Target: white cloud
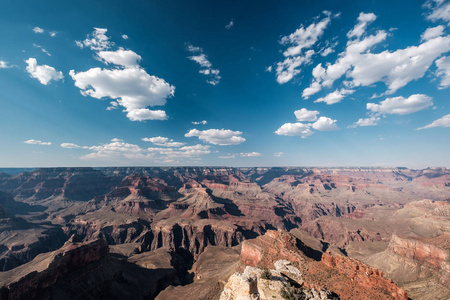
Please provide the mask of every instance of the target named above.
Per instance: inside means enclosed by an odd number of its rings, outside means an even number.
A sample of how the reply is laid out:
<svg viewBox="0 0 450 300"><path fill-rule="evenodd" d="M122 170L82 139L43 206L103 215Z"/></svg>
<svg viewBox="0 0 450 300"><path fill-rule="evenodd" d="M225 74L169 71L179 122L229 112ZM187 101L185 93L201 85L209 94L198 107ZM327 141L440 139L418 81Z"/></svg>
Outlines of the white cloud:
<svg viewBox="0 0 450 300"><path fill-rule="evenodd" d="M24 143L28 144L37 145L43 145L48 146L52 144L51 142L44 142L40 140L31 139L24 142Z"/></svg>
<svg viewBox="0 0 450 300"><path fill-rule="evenodd" d="M430 10L429 14L427 15L427 19L431 20L436 22L437 21L441 20L446 22L450 22L450 3L446 1L442 0L430 0L425 3L424 6Z"/></svg>
<svg viewBox="0 0 450 300"><path fill-rule="evenodd" d="M293 136L301 136L302 138L306 138L314 133L310 128L311 124L298 123L300 122L296 123L286 123L281 126L275 133L278 135Z"/></svg>
<svg viewBox="0 0 450 300"><path fill-rule="evenodd" d="M435 27L427 28L425 32L421 35L421 39L422 41L426 41L433 38L440 36L442 36L444 32L444 26L440 25L439 25Z"/></svg>
<svg viewBox="0 0 450 300"><path fill-rule="evenodd" d="M148 74L144 69L135 67L134 68L116 69L110 70L98 68L93 68L86 71L77 73L73 70L70 71L70 75L75 82L75 86L81 89L82 95L100 99L104 97L117 100L118 104L124 107L128 118L133 121L154 120L163 120L167 119L166 113L161 110L153 111L146 108L148 106L160 106L165 104L167 98L174 95L175 87L171 85L162 79Z"/></svg>
<svg viewBox="0 0 450 300"><path fill-rule="evenodd" d="M129 38L126 34L123 34L122 37L125 41L126 40Z"/></svg>
<svg viewBox="0 0 450 300"><path fill-rule="evenodd" d="M262 156L262 154L258 152L250 152L246 153L240 153L240 156L243 157L255 157Z"/></svg>
<svg viewBox="0 0 450 300"><path fill-rule="evenodd" d="M432 98L426 95L422 94L415 94L407 98L400 96L399 97L387 98L383 101L378 104L372 103L367 103L367 109L375 113L386 114L395 114L404 115L413 113L427 108L433 105Z"/></svg>
<svg viewBox="0 0 450 300"><path fill-rule="evenodd" d="M134 51L130 50L125 50L121 48L115 51L99 51L97 54L100 59L106 63L110 63L121 66L126 67L138 67L141 60L142 59L140 55L136 54Z"/></svg>
<svg viewBox="0 0 450 300"><path fill-rule="evenodd" d="M297 119L297 121L301 122L306 121L316 121L318 117L317 116L319 113L320 112L316 110L310 111L305 108L303 108L301 109L294 112L294 113Z"/></svg>
<svg viewBox="0 0 450 300"><path fill-rule="evenodd" d="M229 154L229 153L226 155L220 156L217 158L224 159L232 159L236 157L236 155L234 154Z"/></svg>
<svg viewBox="0 0 450 300"><path fill-rule="evenodd" d="M334 92L330 93L324 97L319 98L313 102L317 103L320 102L324 102L329 105L330 105L341 102L342 99L347 95L353 94L354 90L344 89L340 89L342 90L335 90Z"/></svg>
<svg viewBox="0 0 450 300"><path fill-rule="evenodd" d="M443 57L436 60L436 65L438 68L437 72L436 70L436 75L441 78L440 86L439 88L441 89L446 88L450 86L450 56L446 56L448 57Z"/></svg>
<svg viewBox="0 0 450 300"><path fill-rule="evenodd" d="M357 23L353 29L347 33L347 38L352 38L356 37L358 40L364 33L365 35L366 29L368 24L376 20L376 15L372 13L364 13L362 11L357 19Z"/></svg>
<svg viewBox="0 0 450 300"><path fill-rule="evenodd" d="M265 70L267 72L272 72L273 68L272 66L268 66Z"/></svg>
<svg viewBox="0 0 450 300"><path fill-rule="evenodd" d="M58 71L54 68L50 66L46 65L37 65L37 60L34 58L30 58L25 62L29 65L26 68L32 78L34 78L38 79L41 84L46 85L52 80L56 81L61 80L64 78L62 72Z"/></svg>
<svg viewBox="0 0 450 300"><path fill-rule="evenodd" d="M356 122L349 126L349 128L355 128L359 126L363 127L370 126L376 126L380 120L380 117L379 117L371 116L373 117L365 118L361 118Z"/></svg>
<svg viewBox="0 0 450 300"><path fill-rule="evenodd" d="M205 120L201 120L203 121L197 121L199 122L193 121L192 124L197 125L201 125L199 124L203 125L206 125L207 123L207 121Z"/></svg>
<svg viewBox="0 0 450 300"><path fill-rule="evenodd" d="M325 17L317 23L312 23L306 28L302 25L294 32L287 36L282 37L280 43L289 47L282 54L287 58L282 62L278 62L276 70L277 82L281 84L288 82L301 72L300 68L301 66L310 62L312 58L316 53L314 50L303 51L312 47L322 35L331 20L331 13L324 11Z"/></svg>
<svg viewBox="0 0 450 300"><path fill-rule="evenodd" d="M280 157L284 155L284 153L282 152L278 152L274 153L275 158L276 157Z"/></svg>
<svg viewBox="0 0 450 300"><path fill-rule="evenodd" d="M1 60L0 61L0 69L12 68L10 67L12 67L11 64L10 66L8 62Z"/></svg>
<svg viewBox="0 0 450 300"><path fill-rule="evenodd" d="M43 29L39 27L35 27L34 29L33 27L33 32L35 33L39 33L40 34L44 32L44 30Z"/></svg>
<svg viewBox="0 0 450 300"><path fill-rule="evenodd" d="M179 142L174 142L173 139L170 139L166 137L157 136L159 137L146 138L142 138L142 141L149 142L150 142L158 146L169 147L173 147L177 148L182 146L186 144L185 143Z"/></svg>
<svg viewBox="0 0 450 300"><path fill-rule="evenodd" d="M224 27L227 29L231 29L234 25L234 20L233 19Z"/></svg>
<svg viewBox="0 0 450 300"><path fill-rule="evenodd" d="M316 122L312 124L312 127L317 130L322 131L329 131L338 130L339 128L336 124L337 120L332 120L332 119L327 117L321 116Z"/></svg>
<svg viewBox="0 0 450 300"><path fill-rule="evenodd" d="M234 145L241 144L247 140L241 136L242 132L238 131L234 131L226 129L215 129L203 130L203 131L195 129L191 129L188 133L185 134L185 137L197 137L201 140L215 145Z"/></svg>
<svg viewBox="0 0 450 300"><path fill-rule="evenodd" d="M56 31L53 31L49 33L51 37L55 37L57 33Z"/></svg>
<svg viewBox="0 0 450 300"><path fill-rule="evenodd" d="M313 71L313 80L310 86L303 91L303 97L307 98L321 90L324 87L331 87L334 81L345 75L349 79L348 83L348 87L369 86L377 82L384 82L388 88L387 94L391 94L412 81L423 77L425 73L433 62L442 54L450 51L450 36L432 36L438 34L429 32L422 35L430 38L418 46L411 46L393 51L384 51L380 53L372 53L370 49L386 39L387 33L381 29L376 34L365 37L365 26L361 27L362 22L358 21L357 25L347 34L355 39L348 40L346 50L340 54L338 60L333 64L329 64L324 67L320 64L315 67Z"/></svg>
<svg viewBox="0 0 450 300"><path fill-rule="evenodd" d="M51 56L51 54L45 49L41 46L36 44L33 44L33 46L39 49L44 53L49 56Z"/></svg>
<svg viewBox="0 0 450 300"><path fill-rule="evenodd" d="M416 129L418 130L427 129L437 127L446 127L446 128L450 127L450 114L446 115L441 118L434 121L430 124L423 127Z"/></svg>
<svg viewBox="0 0 450 300"><path fill-rule="evenodd" d="M78 148L88 149L89 147L80 146L76 144L72 143L63 143L59 145L63 148L72 149L80 149Z"/></svg>
<svg viewBox="0 0 450 300"><path fill-rule="evenodd" d="M178 163L179 158L180 159L186 162L193 160L197 161L201 160L200 156L210 154L209 146L199 144L190 146L186 146L179 148L172 148L166 145L164 148L143 148L138 145L128 143L120 139L114 138L108 143L96 146L82 146L72 143L62 143L61 147L69 149L81 149L91 151L91 153L82 156L81 159L94 160L107 160L116 163L124 163L131 162L140 163L144 162L163 163ZM161 136L159 140L166 140Z"/></svg>
<svg viewBox="0 0 450 300"><path fill-rule="evenodd" d="M92 34L88 35L84 41L76 41L77 46L81 48L85 47L89 47L92 50L99 51L106 50L112 47L114 44L113 42L109 41L109 37L106 36L107 29L105 28L94 28L94 30Z"/></svg>
<svg viewBox="0 0 450 300"><path fill-rule="evenodd" d="M330 22L331 20L329 12L323 12L327 15L322 20L316 23L311 24L306 28L302 25L294 32L287 36L282 37L280 43L284 45L289 45L290 47L282 54L287 57L300 55L303 49L307 49L313 46L323 34L324 31Z"/></svg>
<svg viewBox="0 0 450 300"><path fill-rule="evenodd" d="M167 120L168 118L165 111L161 110L152 110L145 108L136 108L128 111L126 116L132 121L136 121L155 120Z"/></svg>
<svg viewBox="0 0 450 300"><path fill-rule="evenodd" d="M219 74L220 74L220 70L212 68L212 63L208 60L207 56L204 52L204 51L201 47L197 47L190 44L187 44L187 50L191 53L196 55L189 56L188 59L189 59L195 62L200 65L201 69L200 68L199 73L203 74L207 76L208 76L207 82L212 85L216 85L221 82L220 81L221 77Z"/></svg>

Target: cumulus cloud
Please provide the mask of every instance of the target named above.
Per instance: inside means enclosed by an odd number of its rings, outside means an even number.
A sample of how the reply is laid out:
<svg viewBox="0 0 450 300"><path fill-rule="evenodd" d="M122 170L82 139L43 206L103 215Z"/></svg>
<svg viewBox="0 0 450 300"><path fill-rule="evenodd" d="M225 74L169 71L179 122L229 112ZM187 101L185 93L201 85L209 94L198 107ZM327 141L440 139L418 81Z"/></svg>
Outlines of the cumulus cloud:
<svg viewBox="0 0 450 300"><path fill-rule="evenodd" d="M186 144L185 143L179 142L174 142L173 139L170 139L166 137L157 136L159 137L146 138L142 138L142 141L149 142L150 142L158 146L169 147L173 147L177 148L182 146Z"/></svg>
<svg viewBox="0 0 450 300"><path fill-rule="evenodd" d="M425 32L421 35L421 39L422 41L426 41L439 36L442 36L444 32L445 27L441 25L437 25L439 26L427 28Z"/></svg>
<svg viewBox="0 0 450 300"><path fill-rule="evenodd" d="M27 72L29 73L32 78L34 78L38 79L41 84L46 85L52 80L57 81L61 80L64 78L63 73L50 66L46 65L37 65L37 60L34 58L30 58L25 62L29 65L26 68Z"/></svg>
<svg viewBox="0 0 450 300"><path fill-rule="evenodd" d="M40 140L32 139L28 140L23 143L29 144L36 145L41 145L48 146L52 144L51 142L44 142Z"/></svg>
<svg viewBox="0 0 450 300"><path fill-rule="evenodd" d="M334 92L330 93L324 97L319 98L313 102L317 103L320 102L324 102L329 105L330 105L341 102L345 97L347 95L353 94L354 90L346 89L342 89L340 90L335 90Z"/></svg>
<svg viewBox="0 0 450 300"><path fill-rule="evenodd" d="M49 33L51 37L55 37L57 34L57 32L55 31L53 31Z"/></svg>
<svg viewBox="0 0 450 300"><path fill-rule="evenodd" d="M195 62L200 65L201 69L200 68L199 73L206 75L208 77L207 82L212 85L216 85L220 82L221 76L218 74L220 74L220 70L212 68L212 63L209 61L207 56L204 52L204 51L201 47L197 47L190 44L187 44L187 49L190 53L194 54L192 55L187 58Z"/></svg>
<svg viewBox="0 0 450 300"><path fill-rule="evenodd" d="M422 94L414 94L407 98L400 96L399 97L387 98L383 101L378 104L372 103L367 103L367 109L374 113L385 114L395 114L404 115L414 113L421 110L425 109L433 105L432 98L426 95Z"/></svg>
<svg viewBox="0 0 450 300"><path fill-rule="evenodd" d="M243 157L255 157L262 156L262 154L258 152L250 152L246 153L240 153L240 156Z"/></svg>
<svg viewBox="0 0 450 300"><path fill-rule="evenodd" d="M207 121L205 120L201 120L203 121L200 121L196 122L198 121L193 121L192 124L197 125L206 125L207 123Z"/></svg>
<svg viewBox="0 0 450 300"><path fill-rule="evenodd" d="M446 56L448 57L443 57L436 60L436 65L438 68L437 72L436 70L436 75L441 78L441 80L439 88L441 89L446 88L450 86L450 56Z"/></svg>
<svg viewBox="0 0 450 300"><path fill-rule="evenodd" d="M62 143L61 147L69 149L78 149L90 151L90 153L82 156L81 159L92 160L103 160L112 161L115 163L139 162L170 163L175 163L181 160L185 162L192 160L201 160L200 156L210 154L210 146L197 144L197 145L177 147L171 147L165 144L163 148L153 148L155 147L145 148L139 146L139 145L128 143L120 139L114 138L108 143L92 146L82 146L72 143ZM153 141L162 141L166 139L162 137L156 137ZM167 138L167 144L172 141Z"/></svg>
<svg viewBox="0 0 450 300"><path fill-rule="evenodd" d="M361 22L361 14L357 21L357 25L347 34L352 38L348 40L346 48L338 57L335 63L328 64L324 68L321 63L313 69L313 80L310 86L303 91L303 97L308 98L325 87L331 87L334 81L345 75L348 79L347 83L348 87L369 86L378 82L384 82L388 89L386 94L391 94L412 81L422 78L433 62L444 53L450 51L450 36L444 36L438 35L440 28L436 28L432 30L428 30L422 35L423 41L419 46L411 46L393 51L386 50L379 53L372 53L371 50L374 46L386 40L387 34L385 30L379 30L376 34L366 36L366 32L367 22ZM364 19L371 21L375 20L375 16L370 15Z"/></svg>
<svg viewBox="0 0 450 300"><path fill-rule="evenodd" d="M331 12L324 11L325 17L316 23L312 23L306 28L302 25L294 32L287 36L281 38L280 43L289 47L282 53L286 58L281 62L277 63L276 74L277 83L282 84L288 82L301 72L301 66L309 63L316 52L310 48L317 43L318 39L322 36L324 31L331 21Z"/></svg>
<svg viewBox="0 0 450 300"><path fill-rule="evenodd" d="M95 51L101 51L106 50L110 48L115 44L108 39L110 38L106 36L107 29L105 28L94 28L94 30L90 35L89 33L84 41L76 41L77 46L81 48L87 47Z"/></svg>
<svg viewBox="0 0 450 300"><path fill-rule="evenodd" d="M372 116L373 117L365 118L361 118L356 122L349 126L349 128L355 128L359 126L363 127L370 126L376 126L380 120L380 117Z"/></svg>
<svg viewBox="0 0 450 300"><path fill-rule="evenodd" d="M274 152L274 157L280 157L284 155L284 153L282 152L276 152L275 154Z"/></svg>
<svg viewBox="0 0 450 300"><path fill-rule="evenodd" d="M316 122L312 124L312 128L316 129L314 130L325 131L331 131L338 130L339 128L336 124L337 120L333 120L333 119L327 117L321 116Z"/></svg>
<svg viewBox="0 0 450 300"><path fill-rule="evenodd" d="M231 29L234 25L234 20L233 19L224 27L227 29Z"/></svg>
<svg viewBox="0 0 450 300"><path fill-rule="evenodd" d="M125 67L139 67L139 63L142 59L140 55L136 54L133 50L125 50L121 48L115 51L99 51L97 54L100 59L107 64L109 63Z"/></svg>
<svg viewBox="0 0 450 300"><path fill-rule="evenodd" d="M449 22L450 24L450 2L449 2L442 0L429 0L423 5L430 10L428 14L427 15L427 19L431 20L435 22L440 20L442 21Z"/></svg>
<svg viewBox="0 0 450 300"><path fill-rule="evenodd" d="M357 19L357 23L352 30L347 33L347 37L350 38L355 38L359 39L366 31L367 25L372 22L376 20L376 15L372 13L365 13L361 12L358 17Z"/></svg>
<svg viewBox="0 0 450 300"><path fill-rule="evenodd" d="M124 34L123 33L122 37L125 41L126 40L129 38L128 35Z"/></svg>
<svg viewBox="0 0 450 300"><path fill-rule="evenodd" d="M175 87L166 82L164 79L149 75L143 68L133 67L134 68L114 69L111 70L98 68L92 68L87 71L76 73L73 69L69 73L77 87L81 89L82 95L92 97L97 99L108 98L116 100L119 105L124 107L128 118L133 121L154 120L164 120L168 118L164 110L149 110L146 106L160 106L165 104L167 98L174 95Z"/></svg>
<svg viewBox="0 0 450 300"><path fill-rule="evenodd" d="M316 121L318 117L317 116L319 113L320 112L316 110L310 111L305 108L303 108L301 109L294 112L294 113L297 119L297 121L301 122L306 121Z"/></svg>
<svg viewBox="0 0 450 300"><path fill-rule="evenodd" d="M33 46L39 49L44 53L49 56L51 56L51 54L45 49L41 46L36 44L33 44Z"/></svg>
<svg viewBox="0 0 450 300"><path fill-rule="evenodd" d="M34 27L33 30L34 33L39 33L40 34L44 32L44 29L43 29L39 27Z"/></svg>
<svg viewBox="0 0 450 300"><path fill-rule="evenodd" d="M197 137L201 140L211 144L224 146L225 145L234 145L241 144L247 140L241 136L242 132L238 131L234 131L226 129L215 129L203 130L203 131L195 129L191 129L190 131L185 134L185 137Z"/></svg>
<svg viewBox="0 0 450 300"><path fill-rule="evenodd" d="M303 138L305 138L312 135L314 132L310 129L311 125L298 122L296 123L286 123L281 126L275 133L278 135L291 136L300 136Z"/></svg>
<svg viewBox="0 0 450 300"><path fill-rule="evenodd" d="M449 114L447 115L446 115L441 118L434 121L430 124L423 127L418 128L417 130L421 130L426 129L437 127L450 127L450 114Z"/></svg>

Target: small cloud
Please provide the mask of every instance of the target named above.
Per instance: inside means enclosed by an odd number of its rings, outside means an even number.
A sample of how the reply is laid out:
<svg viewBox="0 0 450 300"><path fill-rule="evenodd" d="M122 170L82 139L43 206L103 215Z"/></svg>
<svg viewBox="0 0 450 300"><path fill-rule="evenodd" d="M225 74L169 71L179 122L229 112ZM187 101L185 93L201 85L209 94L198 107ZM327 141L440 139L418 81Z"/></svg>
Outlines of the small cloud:
<svg viewBox="0 0 450 300"><path fill-rule="evenodd" d="M265 70L267 72L272 72L273 68L272 66L268 66Z"/></svg>
<svg viewBox="0 0 450 300"><path fill-rule="evenodd" d="M87 47L88 47L92 50L97 51L101 51L106 50L110 48L115 44L108 39L110 38L106 36L107 29L105 28L95 28L94 26L94 30L91 35L87 35L86 39L83 41L75 41L78 47L82 48Z"/></svg>
<svg viewBox="0 0 450 300"><path fill-rule="evenodd" d="M49 56L51 56L51 54L45 49L41 46L33 43L33 45L34 47L39 49L44 53Z"/></svg>
<svg viewBox="0 0 450 300"><path fill-rule="evenodd" d="M327 117L321 116L316 122L312 124L312 126L315 130L324 131L331 131L338 130L339 128L336 124L337 120L332 120L332 119Z"/></svg>
<svg viewBox="0 0 450 300"><path fill-rule="evenodd" d="M53 31L49 33L51 37L55 37L57 33L56 31Z"/></svg>
<svg viewBox="0 0 450 300"><path fill-rule="evenodd" d="M37 60L34 58L30 58L25 62L29 65L26 68L32 78L34 78L38 79L41 84L46 85L52 80L57 81L62 80L64 77L62 73L63 72L58 71L54 68L50 66L46 65L37 65Z"/></svg>
<svg viewBox="0 0 450 300"><path fill-rule="evenodd" d="M189 59L195 62L200 65L201 69L200 68L199 73L203 74L207 76L208 76L207 83L211 84L212 85L216 85L221 82L220 81L221 77L219 74L220 74L220 70L212 68L212 64L208 59L207 55L206 55L201 47L197 47L190 44L187 44L187 50L194 55L188 57L188 60Z"/></svg>
<svg viewBox="0 0 450 300"><path fill-rule="evenodd" d="M374 103L367 103L367 109L374 113L385 114L395 114L404 115L414 113L427 108L433 105L432 98L426 95L422 94L415 94L407 98L401 96L392 98L387 98L383 101L378 104Z"/></svg>
<svg viewBox="0 0 450 300"><path fill-rule="evenodd" d="M442 127L446 128L450 127L450 114L446 115L441 118L434 121L430 124L423 127L417 128L417 130L430 129L428 128Z"/></svg>
<svg viewBox="0 0 450 300"><path fill-rule="evenodd" d="M48 146L52 144L51 142L44 142L40 140L31 139L24 142L24 143L28 144L37 145L41 145Z"/></svg>
<svg viewBox="0 0 450 300"><path fill-rule="evenodd" d="M199 139L211 144L224 146L225 145L234 145L241 144L247 140L241 136L242 132L238 131L234 131L226 129L215 129L203 130L203 131L195 129L191 129L190 131L185 134L185 137L198 137Z"/></svg>
<svg viewBox="0 0 450 300"><path fill-rule="evenodd" d="M0 61L0 69L4 69L13 67L7 62L2 60L1 60Z"/></svg>
<svg viewBox="0 0 450 300"><path fill-rule="evenodd" d="M291 136L300 136L303 138L305 138L312 135L314 132L310 129L311 125L298 122L296 123L286 123L281 126L275 133L278 135Z"/></svg>
<svg viewBox="0 0 450 300"><path fill-rule="evenodd" d="M315 110L314 111L310 111L305 108L303 108L301 109L294 112L294 113L297 119L297 121L301 122L306 121L315 121L319 118L317 116L319 113L319 111Z"/></svg>
<svg viewBox="0 0 450 300"><path fill-rule="evenodd" d="M284 153L282 152L277 152L273 154L275 158L276 157L280 157L284 155Z"/></svg>
<svg viewBox="0 0 450 300"><path fill-rule="evenodd" d="M350 128L355 128L359 126L363 127L372 126L376 126L380 120L380 117L371 116L373 117L365 118L361 118L356 122L349 126L347 127Z"/></svg>
<svg viewBox="0 0 450 300"><path fill-rule="evenodd" d="M179 142L174 142L173 139L170 139L166 137L157 136L159 137L146 138L142 138L142 141L149 142L150 142L158 146L169 147L173 147L177 148L182 146L186 144L185 143Z"/></svg>
<svg viewBox="0 0 450 300"><path fill-rule="evenodd" d="M207 121L205 120L201 121L197 121L199 122L193 121L192 124L197 125L206 125L207 123Z"/></svg>
<svg viewBox="0 0 450 300"><path fill-rule="evenodd" d="M240 156L243 157L255 157L262 156L262 154L258 152L250 152L246 153L240 153Z"/></svg>
<svg viewBox="0 0 450 300"><path fill-rule="evenodd" d="M233 154L228 153L228 154L224 156L220 156L217 158L224 159L232 159L236 157L236 156L237 155Z"/></svg>
<svg viewBox="0 0 450 300"><path fill-rule="evenodd" d="M33 32L36 33L41 34L45 31L43 29L39 27L35 27L34 29L33 27Z"/></svg>
<svg viewBox="0 0 450 300"><path fill-rule="evenodd" d="M125 41L126 40L129 38L126 34L123 34L122 37Z"/></svg>
<svg viewBox="0 0 450 300"><path fill-rule="evenodd" d="M233 19L224 27L229 30L230 29L234 26L234 20Z"/></svg>

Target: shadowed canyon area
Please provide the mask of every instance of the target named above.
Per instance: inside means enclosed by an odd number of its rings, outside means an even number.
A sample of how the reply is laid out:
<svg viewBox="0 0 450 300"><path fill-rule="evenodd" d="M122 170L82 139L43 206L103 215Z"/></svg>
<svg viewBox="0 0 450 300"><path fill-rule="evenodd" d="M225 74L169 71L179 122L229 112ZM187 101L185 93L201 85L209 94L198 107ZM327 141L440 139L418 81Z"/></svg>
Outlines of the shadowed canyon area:
<svg viewBox="0 0 450 300"><path fill-rule="evenodd" d="M448 299L450 279L450 170L445 168L431 168L420 170L401 168L232 168L210 167L109 167L92 168L0 169L0 299L258 299Z"/></svg>

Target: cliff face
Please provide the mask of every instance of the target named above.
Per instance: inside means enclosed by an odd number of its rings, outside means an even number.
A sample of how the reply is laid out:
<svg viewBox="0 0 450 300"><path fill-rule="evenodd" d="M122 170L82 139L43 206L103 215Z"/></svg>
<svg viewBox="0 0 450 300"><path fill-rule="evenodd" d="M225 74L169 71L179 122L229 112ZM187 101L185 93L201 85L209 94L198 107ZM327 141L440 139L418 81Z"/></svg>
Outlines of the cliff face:
<svg viewBox="0 0 450 300"><path fill-rule="evenodd" d="M276 261L281 259L290 261L301 272L304 286L310 289L322 290L322 289L334 291L341 299L389 299L392 297L395 299L408 299L405 291L392 282L392 280L385 278L381 272L358 261L339 255L333 255L329 253L324 253L319 261L311 259L318 254L291 235L280 231L268 231L265 235L252 240L248 240L242 243L241 258L241 263L244 265L255 266L261 268L274 268Z"/></svg>

